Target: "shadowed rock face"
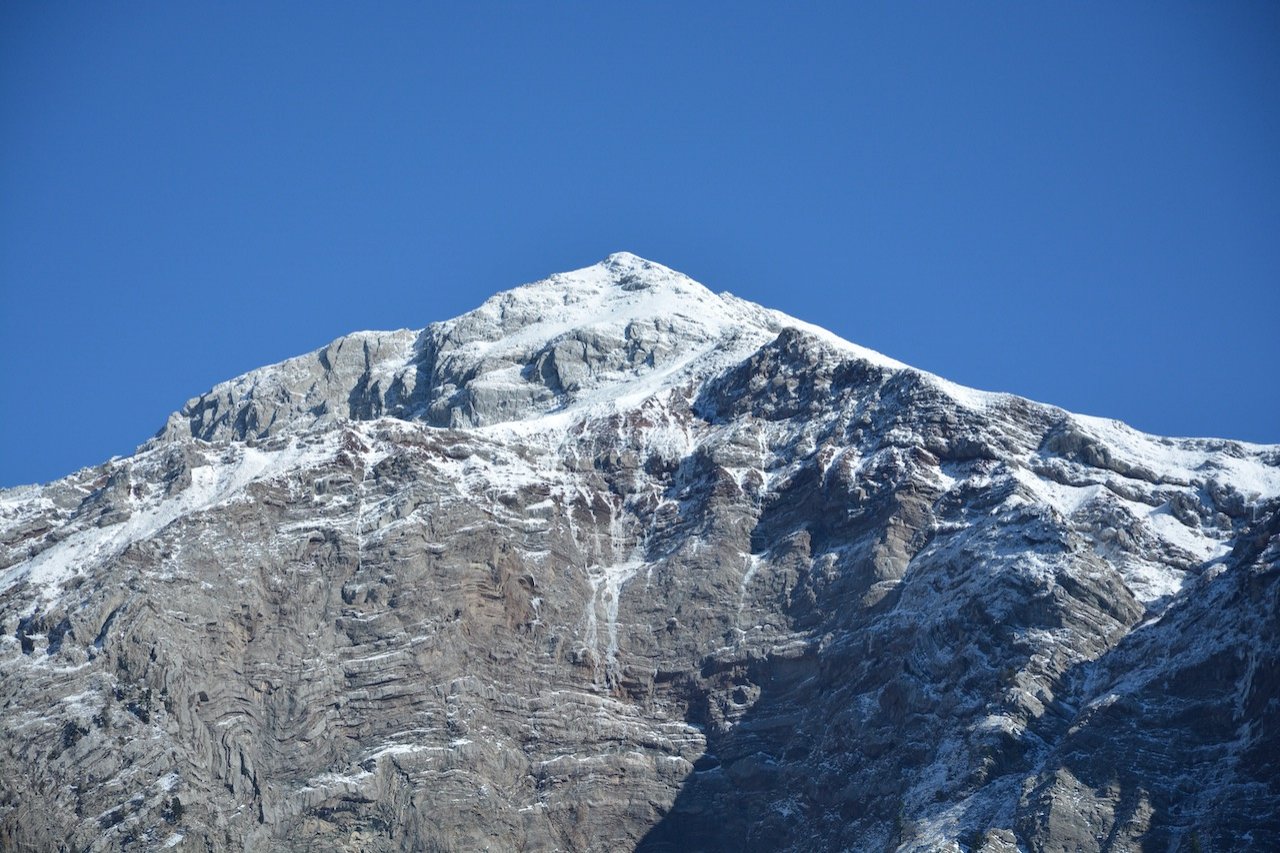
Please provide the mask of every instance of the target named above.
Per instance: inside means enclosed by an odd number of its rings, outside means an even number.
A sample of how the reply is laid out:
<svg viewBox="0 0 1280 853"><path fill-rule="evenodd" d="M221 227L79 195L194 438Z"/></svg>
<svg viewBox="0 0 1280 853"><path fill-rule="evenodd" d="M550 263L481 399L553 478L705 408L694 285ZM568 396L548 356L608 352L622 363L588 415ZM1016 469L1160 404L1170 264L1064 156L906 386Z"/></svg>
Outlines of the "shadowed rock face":
<svg viewBox="0 0 1280 853"><path fill-rule="evenodd" d="M1270 850L1280 847L1280 449L1209 440L1161 439L1017 398L963 390L630 255L615 255L598 265L494 297L474 313L417 332L357 333L313 354L243 376L190 401L139 453L48 485L0 492L0 848L236 850Z"/></svg>

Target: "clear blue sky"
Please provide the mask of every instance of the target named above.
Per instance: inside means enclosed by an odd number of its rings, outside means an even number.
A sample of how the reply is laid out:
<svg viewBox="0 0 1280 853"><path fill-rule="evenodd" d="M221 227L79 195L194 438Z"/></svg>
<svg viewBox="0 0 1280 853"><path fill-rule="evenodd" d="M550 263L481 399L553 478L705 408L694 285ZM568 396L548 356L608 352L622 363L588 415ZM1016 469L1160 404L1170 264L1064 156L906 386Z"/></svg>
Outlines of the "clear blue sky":
<svg viewBox="0 0 1280 853"><path fill-rule="evenodd" d="M415 327L468 310L492 292L628 249L967 385L1018 393L1160 433L1280 441L1280 3L1059 3L106 3L9 0L0 6L0 485L48 480L132 450L187 399L226 377L312 349L353 329Z"/></svg>

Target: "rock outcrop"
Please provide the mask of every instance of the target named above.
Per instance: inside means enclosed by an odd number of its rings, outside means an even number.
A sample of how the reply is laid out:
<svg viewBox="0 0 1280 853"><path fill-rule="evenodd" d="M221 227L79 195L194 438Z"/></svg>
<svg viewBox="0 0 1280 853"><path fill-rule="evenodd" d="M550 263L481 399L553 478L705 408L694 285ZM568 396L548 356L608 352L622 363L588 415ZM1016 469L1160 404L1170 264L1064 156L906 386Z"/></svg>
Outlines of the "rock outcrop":
<svg viewBox="0 0 1280 853"><path fill-rule="evenodd" d="M497 296L466 316L415 331L352 334L315 353L242 376L188 402L140 452L45 486L0 491L0 848L22 850L1268 850L1280 847L1280 448L1217 440L1159 438L1015 397L966 390L761 307L712 292L667 268L625 254Z"/></svg>

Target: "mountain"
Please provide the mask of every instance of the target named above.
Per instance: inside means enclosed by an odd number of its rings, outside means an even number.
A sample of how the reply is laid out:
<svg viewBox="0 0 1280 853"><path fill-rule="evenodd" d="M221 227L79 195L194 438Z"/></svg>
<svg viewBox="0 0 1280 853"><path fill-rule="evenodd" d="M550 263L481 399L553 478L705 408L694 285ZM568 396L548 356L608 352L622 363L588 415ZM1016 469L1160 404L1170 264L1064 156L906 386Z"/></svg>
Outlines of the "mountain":
<svg viewBox="0 0 1280 853"><path fill-rule="evenodd" d="M243 375L187 402L139 452L46 485L0 491L0 844L13 850L900 850L911 851L1280 850L1280 446L1157 437L1013 396L965 389L626 253L498 295L466 315L416 331L353 333L316 352Z"/></svg>

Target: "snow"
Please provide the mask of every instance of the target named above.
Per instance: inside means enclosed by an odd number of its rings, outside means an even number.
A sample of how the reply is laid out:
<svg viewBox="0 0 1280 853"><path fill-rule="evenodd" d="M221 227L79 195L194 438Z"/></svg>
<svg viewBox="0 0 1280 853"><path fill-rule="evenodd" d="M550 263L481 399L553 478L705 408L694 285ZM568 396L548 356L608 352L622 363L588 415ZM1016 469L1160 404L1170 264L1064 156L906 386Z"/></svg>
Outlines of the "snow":
<svg viewBox="0 0 1280 853"><path fill-rule="evenodd" d="M766 561L768 555L764 554L744 554L745 566L745 570L741 580L741 590L739 607L740 611L744 605L751 584L762 563Z"/></svg>
<svg viewBox="0 0 1280 853"><path fill-rule="evenodd" d="M203 453L204 464L191 468L191 484L175 495L154 500L130 498L133 511L123 522L102 528L89 527L51 546L30 559L7 569L0 578L0 593L5 593L24 580L36 591L24 615L34 612L41 600L52 601L62 583L73 576L113 560L132 544L151 538L176 521L236 498L252 482L269 478L309 460L332 452L330 448L305 446L296 437L281 451L266 451L240 444L231 444L215 451L211 448ZM163 451L153 450L136 458L135 464Z"/></svg>
<svg viewBox="0 0 1280 853"><path fill-rule="evenodd" d="M1144 520L1159 538L1194 556L1201 561L1209 561L1225 555L1231 548L1227 542L1205 534L1189 527L1172 515L1166 506L1155 509L1144 507L1147 511ZM1138 506L1130 502L1130 506Z"/></svg>
<svg viewBox="0 0 1280 853"><path fill-rule="evenodd" d="M739 298L728 292L722 292L719 297L726 303L761 313L772 320L772 325L779 329L790 328L797 329L820 340L828 345L853 357L891 370L912 369L904 363L878 352L849 341L822 327L797 319L777 310L764 308L748 301Z"/></svg>
<svg viewBox="0 0 1280 853"><path fill-rule="evenodd" d="M1033 493L1039 502L1049 505L1068 518L1083 506L1106 491L1102 485L1094 485L1079 487L1062 484L1040 477L1026 468L1019 467L1013 470L1013 476Z"/></svg>
<svg viewBox="0 0 1280 853"><path fill-rule="evenodd" d="M766 326L761 317L769 312L740 300L726 301L691 279L665 267L629 256L615 255L600 264L560 275L493 296L472 313L438 325L446 331L458 330L483 318L507 333L500 338L476 340L463 346L462 351L481 356L519 352L551 341L568 332L588 328L612 331L621 340L625 339L625 329L631 321L669 320L676 333L686 327L705 340L730 329ZM626 276L642 272L644 288L626 289Z"/></svg>
<svg viewBox="0 0 1280 853"><path fill-rule="evenodd" d="M1012 395L1004 393L983 391L966 387L950 381L938 376L920 371L936 387L943 391L963 406L979 411L984 410L1000 402L1010 399Z"/></svg>
<svg viewBox="0 0 1280 853"><path fill-rule="evenodd" d="M623 586L646 564L640 558L634 558L625 562L608 566L591 566L587 571L588 582L592 591L585 614L587 644L599 659L599 611L604 612L607 641L604 651L605 673L607 678L612 678L617 668L618 645L618 615L620 598Z"/></svg>
<svg viewBox="0 0 1280 853"><path fill-rule="evenodd" d="M1172 515L1166 505L1154 507L1140 501L1123 498L1099 483L1083 486L1066 485L1040 477L1027 468L1017 467L1012 470L1012 476L1034 495L1035 502L1050 506L1068 520L1090 504L1109 504L1122 508L1126 518L1125 527L1134 531L1142 530L1168 547L1177 549L1199 562L1208 562L1224 555L1230 550L1230 543L1221 532L1211 528L1191 528ZM1140 602L1149 606L1178 594L1188 579L1187 573L1166 564L1153 554L1140 556L1113 554L1109 557L1119 570L1126 584Z"/></svg>
<svg viewBox="0 0 1280 853"><path fill-rule="evenodd" d="M508 391L529 385L520 372L536 353L585 332L620 349L634 330L655 353L655 364L602 369L583 378L566 405L558 401L553 407L516 412L494 432L508 435L563 428L586 413L605 413L633 407L649 397L698 377L705 377L741 361L778 334L781 315L740 300L721 298L686 276L621 252L594 266L564 274L497 295L472 312L434 327L449 341L458 342L448 350L448 359L488 367L468 383L473 390Z"/></svg>
<svg viewBox="0 0 1280 853"><path fill-rule="evenodd" d="M53 508L53 501L43 495L44 486L36 485L22 485L9 488L0 489L0 519L11 520L21 516L32 515L40 511Z"/></svg>
<svg viewBox="0 0 1280 853"><path fill-rule="evenodd" d="M1235 488L1250 500L1265 499L1280 496L1280 466L1264 463L1262 456L1277 449L1275 445L1260 445L1243 442L1171 438L1144 434L1121 422L1104 418L1075 414L1071 418L1085 433L1100 441L1114 454L1125 462L1159 472L1165 478L1178 478L1185 481L1216 479ZM1224 453L1223 445L1228 445L1228 451Z"/></svg>
<svg viewBox="0 0 1280 853"><path fill-rule="evenodd" d="M378 761L384 757L389 756L404 755L430 751L439 751L444 748L427 745L408 743L391 743L371 753L366 760Z"/></svg>

